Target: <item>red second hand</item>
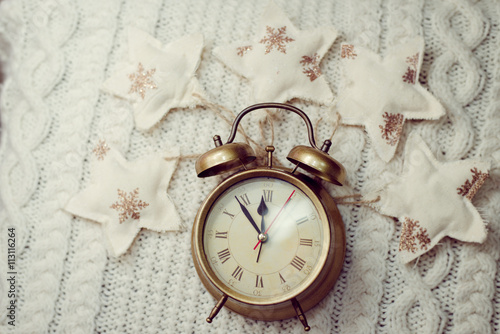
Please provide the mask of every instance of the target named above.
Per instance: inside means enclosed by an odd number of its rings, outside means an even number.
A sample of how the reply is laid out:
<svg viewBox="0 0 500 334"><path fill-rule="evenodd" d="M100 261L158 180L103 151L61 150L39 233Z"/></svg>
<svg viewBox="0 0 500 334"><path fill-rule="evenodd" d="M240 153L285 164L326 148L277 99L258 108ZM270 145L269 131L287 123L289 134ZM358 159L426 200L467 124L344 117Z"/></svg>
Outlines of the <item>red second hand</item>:
<svg viewBox="0 0 500 334"><path fill-rule="evenodd" d="M290 200L295 192L295 190L293 190L291 194L287 200L281 208L280 210L271 223L266 230L264 234L266 235L273 224L284 208ZM261 240L259 240L256 245L255 244L254 250L258 247L261 242Z"/></svg>

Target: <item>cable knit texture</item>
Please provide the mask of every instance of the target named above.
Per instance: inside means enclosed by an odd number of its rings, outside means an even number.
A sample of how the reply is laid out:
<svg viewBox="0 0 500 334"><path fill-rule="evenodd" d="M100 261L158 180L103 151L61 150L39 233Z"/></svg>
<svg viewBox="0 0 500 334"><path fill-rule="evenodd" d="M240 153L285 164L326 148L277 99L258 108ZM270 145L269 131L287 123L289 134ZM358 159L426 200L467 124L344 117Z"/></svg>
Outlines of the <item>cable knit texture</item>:
<svg viewBox="0 0 500 334"><path fill-rule="evenodd" d="M214 133L226 138L231 127L220 116L231 118L249 104L250 83L230 70L212 54L214 48L253 38L268 0L249 1L225 0L201 1L146 0L68 1L3 0L0 4L0 56L5 74L0 97L1 127L0 162L0 333L303 333L297 318L272 322L254 321L223 309L211 325L204 320L216 302L203 287L195 271L190 250L191 226L200 204L222 177L197 179L192 157L211 148ZM339 35L321 61L321 70L335 96L342 86L339 49L342 43L359 45L383 56L395 46L419 36L426 41L419 83L440 101L447 114L437 121L407 121L395 156L388 164L379 158L363 128L340 127L333 138L334 145L330 153L347 168L347 186L342 188L324 184L333 196L372 192L402 174L405 144L410 133L419 134L439 161L475 159L491 162L490 176L472 201L488 224L488 239L482 244L463 243L446 237L430 251L407 266L397 259L401 225L363 205L338 205L346 227L347 256L338 281L326 298L306 315L314 333L489 333L500 332L500 274L497 267L500 256L500 39L500 5L495 1L453 0L433 1L373 0L351 1L305 0L275 1L298 29L304 30L333 25ZM118 258L107 256L100 224L72 216L62 209L71 197L90 184L90 156L94 144L103 138L116 144L128 161L179 147L183 155L167 189L183 221L183 231L160 233L143 229L127 252ZM196 75L209 101L227 108L200 107L173 110L147 132L135 129L132 106L126 101L98 90L128 54L127 31L130 26L138 27L165 44L190 34L203 33L205 45ZM293 114L279 113L274 116L274 138L268 125L251 119L242 123L246 133L263 147L274 142L276 158L284 165L289 149L307 142L302 120ZM17 311L15 328L7 323L7 227L16 228ZM316 126L318 140L329 139L336 121L334 108L294 99L293 103L307 112Z"/></svg>

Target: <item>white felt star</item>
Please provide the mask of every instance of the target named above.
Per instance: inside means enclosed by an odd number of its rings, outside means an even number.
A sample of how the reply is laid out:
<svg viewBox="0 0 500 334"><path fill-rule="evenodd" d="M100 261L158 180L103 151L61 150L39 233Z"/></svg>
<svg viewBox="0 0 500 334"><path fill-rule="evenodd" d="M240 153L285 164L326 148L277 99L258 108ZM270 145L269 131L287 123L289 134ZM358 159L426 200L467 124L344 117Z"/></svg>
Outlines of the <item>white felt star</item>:
<svg viewBox="0 0 500 334"><path fill-rule="evenodd" d="M389 51L384 59L369 50L359 46L345 44L341 45L341 57L344 68L344 85L339 91L337 102L337 110L341 115L344 123L352 125L363 125L372 141L379 156L386 162L392 159L403 130L405 119L437 119L445 114L445 110L435 97L419 84L418 80L423 56L424 43L422 38L415 38Z"/></svg>
<svg viewBox="0 0 500 334"><path fill-rule="evenodd" d="M264 12L256 35L252 41L246 42L237 42L227 46L214 48L214 54L231 69L250 80L253 89L251 102L285 102L295 98L299 98L325 104L331 103L333 99L333 94L320 69L319 63L337 36L336 30L332 27L325 27L312 30L300 31L294 26L281 9L271 2Z"/></svg>
<svg viewBox="0 0 500 334"><path fill-rule="evenodd" d="M486 230L482 219L471 201L474 196L488 176L489 163L473 160L465 160L450 162L438 162L419 135L411 135L406 145L403 171L400 177L379 191L365 196L365 199L372 199L379 195L380 201L373 205L380 213L398 218L402 225L402 230L399 249L403 262L409 262L432 248L443 238L447 236L466 242L483 242L486 236Z"/></svg>
<svg viewBox="0 0 500 334"><path fill-rule="evenodd" d="M93 151L94 155L90 185L84 190L72 197L64 209L75 215L101 223L111 253L116 256L122 255L130 246L142 227L159 232L168 231L176 231L180 229L181 221L174 204L167 194L167 189L171 178L177 164L177 159L168 161L161 157L154 156L130 162L125 160L117 150L100 142ZM172 156L179 156L179 150L170 152Z"/></svg>
<svg viewBox="0 0 500 334"><path fill-rule="evenodd" d="M203 90L195 76L200 60L201 52L203 48L203 36L199 34L187 36L163 46L160 42L141 30L130 28L128 36L129 48L128 59L114 75L104 82L102 89L108 92L133 101L136 127L141 130L145 130L151 127L161 120L164 115L174 108L194 107L200 101L193 94L204 96Z"/></svg>

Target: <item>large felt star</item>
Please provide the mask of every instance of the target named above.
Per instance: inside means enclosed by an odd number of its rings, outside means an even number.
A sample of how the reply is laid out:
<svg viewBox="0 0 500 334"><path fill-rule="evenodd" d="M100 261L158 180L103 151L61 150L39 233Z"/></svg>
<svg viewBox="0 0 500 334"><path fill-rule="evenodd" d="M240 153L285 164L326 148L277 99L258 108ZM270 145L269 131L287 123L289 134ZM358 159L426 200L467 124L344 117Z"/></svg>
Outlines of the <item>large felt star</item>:
<svg viewBox="0 0 500 334"><path fill-rule="evenodd" d="M183 37L164 46L160 42L141 30L134 28L130 28L128 34L128 46L129 50L128 57L117 72L104 82L102 89L108 92L129 100L133 101L135 122L138 129L145 130L151 127L161 120L164 115L174 108L194 107L200 101L192 94L205 95L195 75L200 61L200 57L203 47L203 35L197 34Z"/></svg>
<svg viewBox="0 0 500 334"><path fill-rule="evenodd" d="M264 12L256 36L249 42L237 42L230 45L215 48L214 53L222 62L239 74L245 77L251 82L252 90L251 103L260 102L284 102L297 98L327 104L333 102L333 94L320 69L320 62L336 38L338 32L332 27L325 27L312 30L301 31L296 28L281 9L271 2Z"/></svg>
<svg viewBox="0 0 500 334"><path fill-rule="evenodd" d="M167 194L167 189L171 178L177 164L177 160L167 160L159 156L153 156L134 161L126 161L118 151L102 141L95 146L90 185L71 198L64 209L75 215L101 223L110 253L115 256L119 256L126 252L141 229L145 228L159 232L168 231L176 231L180 229L181 221L174 204ZM169 152L174 156L178 156L180 152Z"/></svg>
<svg viewBox="0 0 500 334"><path fill-rule="evenodd" d="M432 248L443 238L447 236L466 242L483 242L486 237L485 225L481 217L471 200L488 177L489 163L473 160L465 160L449 162L443 162L437 161L421 137L417 135L411 135L406 144L403 171L401 176L377 192L364 196L368 200L378 197L381 199L372 206L381 213L398 218L402 225L399 250L402 259L406 264Z"/></svg>
<svg viewBox="0 0 500 334"><path fill-rule="evenodd" d="M420 85L418 80L423 57L424 43L422 38L415 38L388 51L387 56L383 59L377 54L360 46L345 44L341 45L341 61L344 67L344 81L343 86L339 91L337 101L337 110L346 124L364 126L379 156L386 162L392 159L402 133L405 120L410 119L421 119L434 120L445 114L445 110L436 98Z"/></svg>

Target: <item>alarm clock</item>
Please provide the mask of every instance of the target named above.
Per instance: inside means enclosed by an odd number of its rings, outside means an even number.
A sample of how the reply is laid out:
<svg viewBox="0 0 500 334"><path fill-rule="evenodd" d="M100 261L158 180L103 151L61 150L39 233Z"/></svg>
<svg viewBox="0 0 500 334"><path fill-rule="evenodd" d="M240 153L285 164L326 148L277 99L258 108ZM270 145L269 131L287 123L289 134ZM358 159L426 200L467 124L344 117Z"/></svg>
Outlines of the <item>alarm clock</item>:
<svg viewBox="0 0 500 334"><path fill-rule="evenodd" d="M263 103L251 106L240 112L234 121L228 141L224 145L218 135L214 136L215 147L198 158L195 166L198 177L207 177L231 171L237 171L218 185L203 202L196 216L192 231L192 254L195 268L204 286L217 301L206 320L210 323L223 307L249 318L269 321L286 319L297 316L306 330L310 329L304 312L310 309L323 299L334 285L342 268L345 254L345 231L341 216L333 199L319 183L319 179L341 186L345 179L345 168L328 154L331 142L326 140L320 149L316 146L312 125L307 115L300 109L287 104L273 103ZM294 164L294 169L273 166L274 146L266 146L267 162L265 166L247 167L257 158L253 150L248 144L233 142L241 119L251 111L264 108L277 108L293 112L301 116L307 127L310 146L298 146L293 148L286 158ZM299 172L299 168L313 175L314 179Z"/></svg>

